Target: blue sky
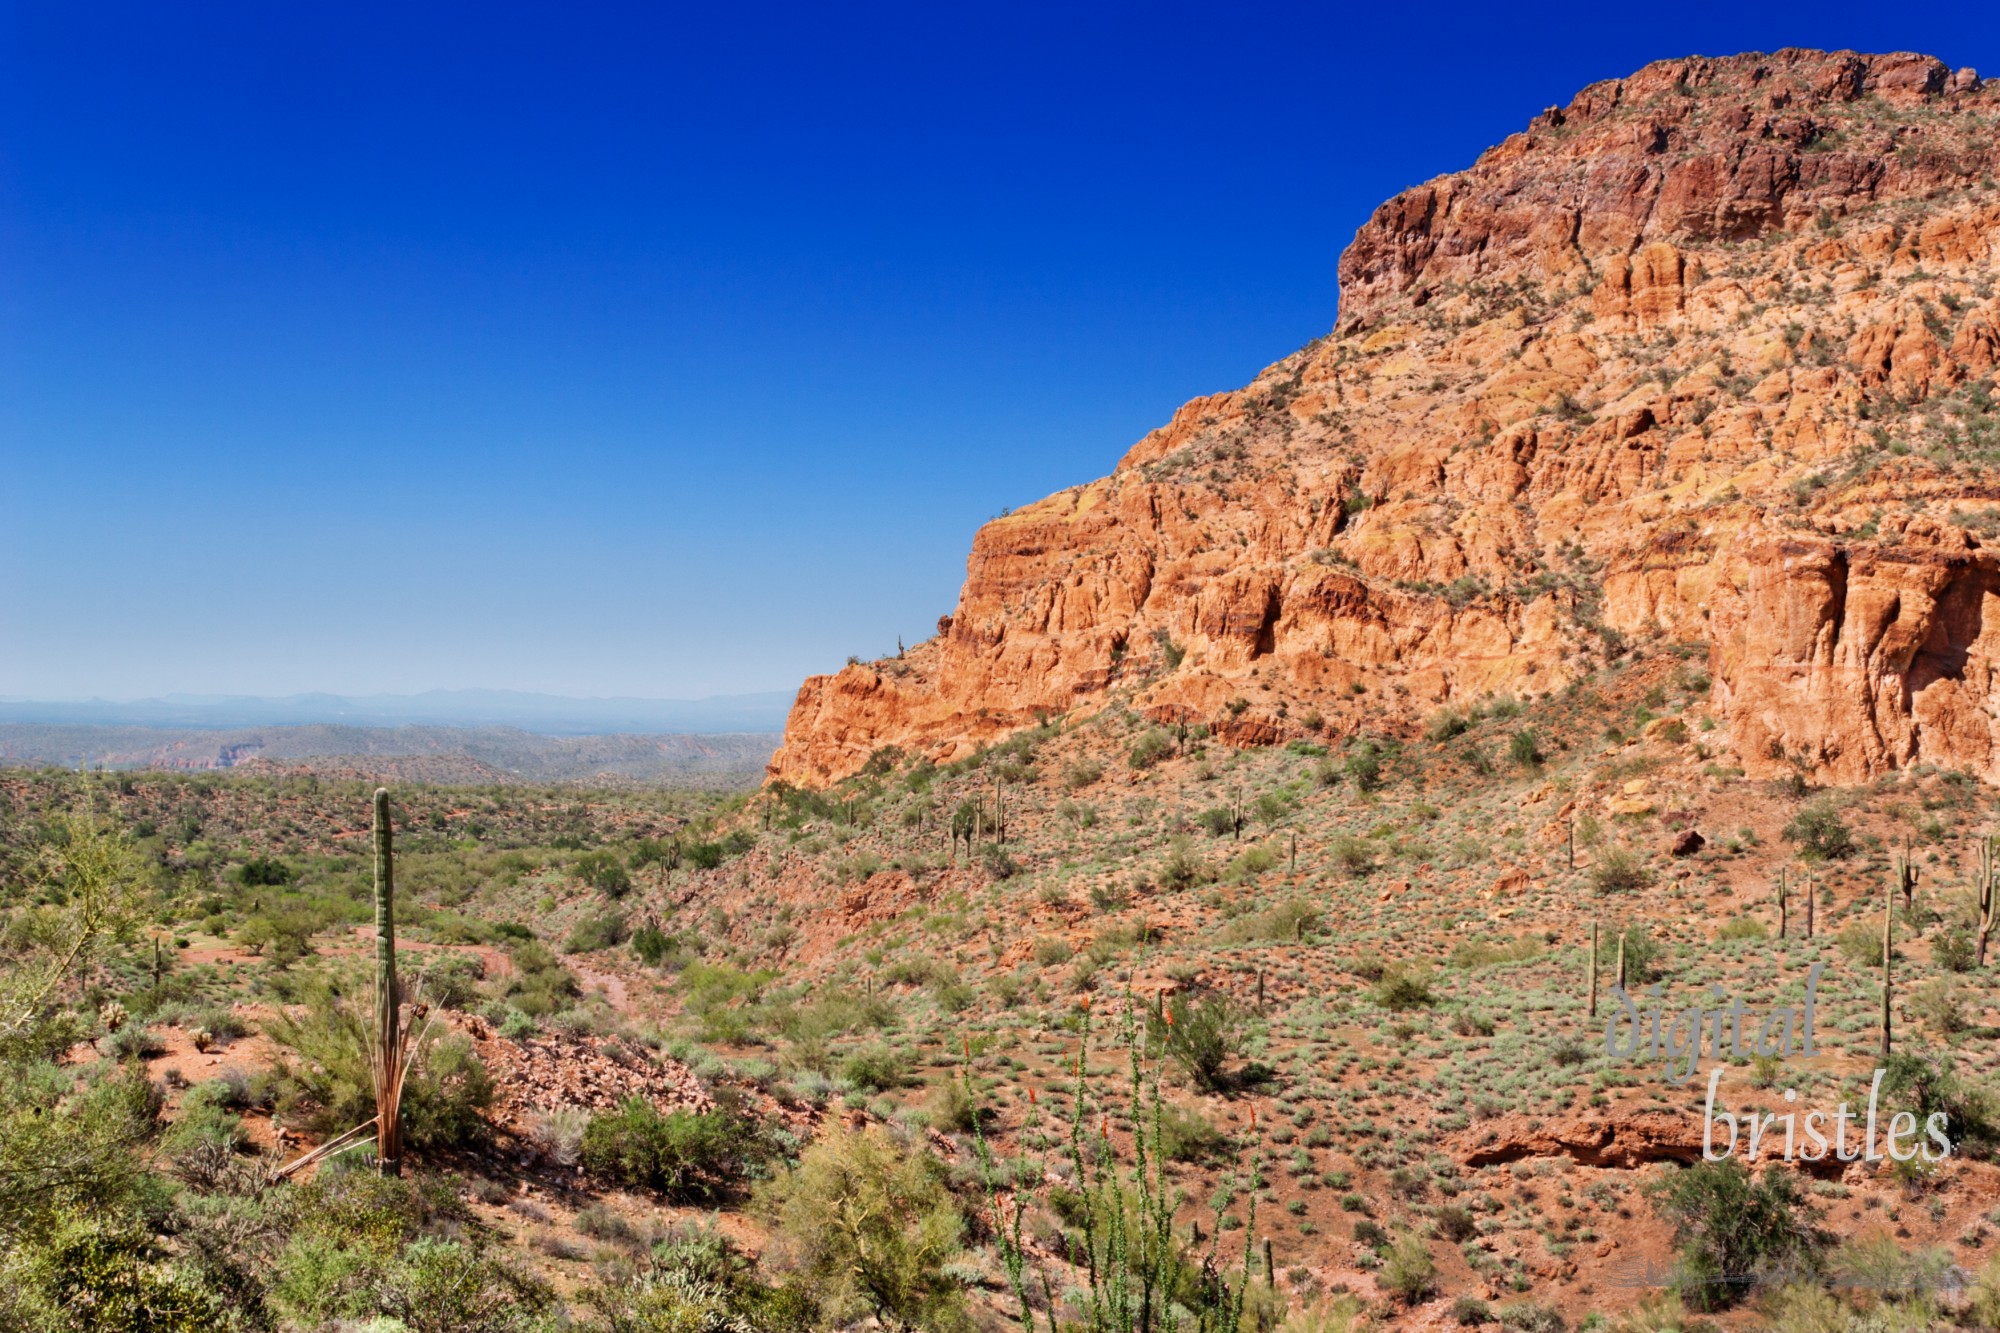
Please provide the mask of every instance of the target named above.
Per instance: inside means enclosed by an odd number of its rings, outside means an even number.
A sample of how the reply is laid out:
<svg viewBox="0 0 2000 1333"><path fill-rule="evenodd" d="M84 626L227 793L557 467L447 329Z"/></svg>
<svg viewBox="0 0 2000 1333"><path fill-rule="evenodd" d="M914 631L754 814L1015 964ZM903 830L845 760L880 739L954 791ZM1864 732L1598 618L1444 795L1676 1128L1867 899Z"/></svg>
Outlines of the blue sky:
<svg viewBox="0 0 2000 1333"><path fill-rule="evenodd" d="M924 636L954 601L973 528L998 511L1105 472L1127 446L1189 397L1235 385L1332 325L1338 253L1377 202L1406 185L1463 165L1543 107L1655 58L1794 45L1923 50L2000 74L2000 21L1980 6L1336 6L885 6L35 4L0 3L0 695L58 697L495 687L583 695L689 696L775 688Z"/></svg>

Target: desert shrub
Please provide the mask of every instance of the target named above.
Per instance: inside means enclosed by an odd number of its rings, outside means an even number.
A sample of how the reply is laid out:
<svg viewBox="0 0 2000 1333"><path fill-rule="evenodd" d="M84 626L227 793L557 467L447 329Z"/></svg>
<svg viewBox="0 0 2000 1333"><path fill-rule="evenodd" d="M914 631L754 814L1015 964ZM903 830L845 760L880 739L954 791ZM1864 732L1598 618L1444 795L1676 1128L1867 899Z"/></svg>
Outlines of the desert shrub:
<svg viewBox="0 0 2000 1333"><path fill-rule="evenodd" d="M836 1132L819 1139L801 1155L797 1166L759 1190L759 1206L778 1234L776 1261L802 1274L820 1294L828 1315L846 1322L871 1314L887 1328L942 1331L968 1328L961 1289L946 1268L959 1255L963 1223L938 1163L927 1151L904 1149L881 1128Z"/></svg>
<svg viewBox="0 0 2000 1333"><path fill-rule="evenodd" d="M540 1154L555 1165L567 1167L576 1165L581 1159L582 1141L591 1119L589 1112L574 1107L558 1107L553 1109L531 1111L526 1119L525 1129L527 1139Z"/></svg>
<svg viewBox="0 0 2000 1333"><path fill-rule="evenodd" d="M1067 791L1074 792L1093 785L1103 777L1103 765L1097 761L1085 759L1071 763L1064 768L1061 775L1062 784Z"/></svg>
<svg viewBox="0 0 2000 1333"><path fill-rule="evenodd" d="M931 1124L938 1129L960 1133L971 1133L987 1119L987 1109L976 1104L970 1092L961 1079L947 1079L934 1088L926 1104Z"/></svg>
<svg viewBox="0 0 2000 1333"><path fill-rule="evenodd" d="M1371 997L1378 1006L1398 1011L1430 1006L1435 1002L1435 997L1425 979L1408 971L1395 970L1386 972L1374 988Z"/></svg>
<svg viewBox="0 0 2000 1333"><path fill-rule="evenodd" d="M0 1082L0 1254L23 1237L54 1232L68 1216L111 1218L133 1211L153 1189L137 1155L159 1130L163 1098L138 1065L78 1087L70 1071L49 1063L9 1063Z"/></svg>
<svg viewBox="0 0 2000 1333"><path fill-rule="evenodd" d="M1600 934L1598 949L1600 969L1610 981L1614 981L1621 940L1623 945L1627 989L1631 990L1659 978L1662 974L1666 946L1652 936L1649 928L1643 924L1628 924Z"/></svg>
<svg viewBox="0 0 2000 1333"><path fill-rule="evenodd" d="M237 869L237 881L246 887L280 887L288 885L296 878L296 872L281 860L263 856L253 856Z"/></svg>
<svg viewBox="0 0 2000 1333"><path fill-rule="evenodd" d="M1943 931L1933 940L1931 954L1933 964L1942 970L1954 973L1970 972L1976 964L1976 947L1971 932L1962 927L1954 926Z"/></svg>
<svg viewBox="0 0 2000 1333"><path fill-rule="evenodd" d="M1716 1161L1704 1161L1672 1172L1647 1187L1657 1210L1672 1227L1677 1254L1675 1288L1688 1304L1700 1309L1717 1309L1736 1301L1776 1265L1809 1258L1817 1244L1815 1220L1796 1180L1789 1172L1773 1167L1756 1176L1735 1156Z"/></svg>
<svg viewBox="0 0 2000 1333"><path fill-rule="evenodd" d="M379 1308L414 1333L501 1333L530 1327L554 1302L547 1286L467 1242L421 1237L406 1247L379 1282Z"/></svg>
<svg viewBox="0 0 2000 1333"><path fill-rule="evenodd" d="M748 1127L722 1111L697 1112L678 1110L663 1114L641 1097L629 1098L617 1111L593 1115L581 1138L581 1159L587 1171L620 1184L650 1189L676 1200L695 1201L713 1198L740 1170L746 1156L743 1150L750 1138Z"/></svg>
<svg viewBox="0 0 2000 1333"><path fill-rule="evenodd" d="M437 951L424 956L413 991L427 1003L444 1008L463 1010L473 1006L480 997L477 985L485 976L484 963L477 954Z"/></svg>
<svg viewBox="0 0 2000 1333"><path fill-rule="evenodd" d="M1504 1328L1519 1333L1564 1333L1566 1325L1561 1313L1555 1308L1530 1302L1507 1304L1495 1312L1495 1319ZM1673 1325L1676 1330L1681 1326Z"/></svg>
<svg viewBox="0 0 2000 1333"><path fill-rule="evenodd" d="M369 1021L326 991L311 994L302 1015L277 1014L263 1025L280 1052L272 1068L273 1088L280 1113L326 1136L343 1132L375 1115L375 1092L368 1057ZM404 1085L401 1128L406 1146L418 1152L464 1147L482 1136L485 1126L483 1114L494 1096L490 1078L467 1037L453 1033L424 1043Z"/></svg>
<svg viewBox="0 0 2000 1333"><path fill-rule="evenodd" d="M1213 881L1217 877L1214 869L1192 849L1192 845L1185 836L1177 836L1170 841L1168 854L1155 875L1156 880L1162 888L1182 890Z"/></svg>
<svg viewBox="0 0 2000 1333"><path fill-rule="evenodd" d="M1434 1216L1439 1236L1450 1243L1461 1243L1477 1233L1476 1223L1469 1209L1462 1205L1448 1204L1439 1208Z"/></svg>
<svg viewBox="0 0 2000 1333"><path fill-rule="evenodd" d="M1935 1035L1946 1037L1965 1031L1968 1024L1958 985L1946 978L1934 978L1920 985L1912 996L1910 1004L1911 1012Z"/></svg>
<svg viewBox="0 0 2000 1333"><path fill-rule="evenodd" d="M1176 747L1171 736L1163 730L1153 729L1142 734L1132 745L1128 753L1129 767L1138 770L1150 769L1171 755Z"/></svg>
<svg viewBox="0 0 2000 1333"><path fill-rule="evenodd" d="M1226 1156L1230 1141L1214 1124L1198 1112L1163 1104L1160 1109L1160 1149L1170 1160L1188 1162L1217 1161Z"/></svg>
<svg viewBox="0 0 2000 1333"><path fill-rule="evenodd" d="M1880 926L1863 921L1850 924L1842 929L1836 938L1836 945L1843 956L1858 967L1870 968L1879 967L1882 960L1882 935Z"/></svg>
<svg viewBox="0 0 2000 1333"><path fill-rule="evenodd" d="M1211 1091L1224 1087L1223 1068L1241 1046L1240 1020L1229 998L1216 994L1196 1000L1179 993L1155 1015L1149 1016L1149 1031L1158 1048L1184 1070L1197 1087Z"/></svg>
<svg viewBox="0 0 2000 1333"><path fill-rule="evenodd" d="M622 912L606 911L581 918L572 929L564 944L564 951L571 954L595 952L612 947L624 941L627 936L627 922Z"/></svg>
<svg viewBox="0 0 2000 1333"><path fill-rule="evenodd" d="M1236 831L1239 826L1235 814L1230 808L1219 806L1203 810L1195 816L1195 823L1217 837L1228 835Z"/></svg>
<svg viewBox="0 0 2000 1333"><path fill-rule="evenodd" d="M1266 940L1273 941L1300 941L1320 924L1322 913L1318 906L1305 898L1287 900L1263 911L1236 918L1225 925L1218 936L1219 942L1232 944Z"/></svg>
<svg viewBox="0 0 2000 1333"><path fill-rule="evenodd" d="M1373 792L1382 785L1385 754L1382 745L1371 739L1361 739L1349 749L1343 764L1345 774L1359 793Z"/></svg>
<svg viewBox="0 0 2000 1333"><path fill-rule="evenodd" d="M1414 1305L1429 1297L1436 1287L1436 1266L1424 1241L1415 1235L1406 1235L1391 1245L1384 1256L1379 1275L1383 1287L1408 1305Z"/></svg>
<svg viewBox="0 0 2000 1333"><path fill-rule="evenodd" d="M1726 922L1716 930L1716 939L1721 942L1744 940L1763 940L1768 938L1769 932L1762 922L1751 916L1737 916Z"/></svg>
<svg viewBox="0 0 2000 1333"><path fill-rule="evenodd" d="M1915 1113L1920 1133L1933 1113L1944 1114L1947 1140L1955 1147L1968 1143L1990 1145L1996 1137L1988 1095L1961 1080L1949 1055L1933 1061L1906 1051L1893 1054L1880 1062L1885 1073L1880 1093L1885 1116L1890 1109Z"/></svg>
<svg viewBox="0 0 2000 1333"><path fill-rule="evenodd" d="M1855 850L1855 844L1850 831L1842 820L1837 807L1830 798L1822 798L1802 806L1781 832L1786 840L1797 844L1804 859L1818 861L1845 858Z"/></svg>
<svg viewBox="0 0 2000 1333"><path fill-rule="evenodd" d="M575 977L564 968L554 953L538 940L529 939L516 943L510 951L511 972L507 980L507 998L514 1008L532 1017L541 1017L564 1009L581 991Z"/></svg>
<svg viewBox="0 0 2000 1333"><path fill-rule="evenodd" d="M169 1261L147 1228L118 1217L66 1217L50 1234L40 1235L19 1257L18 1272L30 1310L38 1306L36 1323L39 1328L114 1333L201 1333L222 1326L227 1315L220 1301L192 1275Z"/></svg>
<svg viewBox="0 0 2000 1333"><path fill-rule="evenodd" d="M1518 768L1531 769L1539 766L1544 759L1538 735L1530 729L1521 729L1513 733L1509 740L1509 758Z"/></svg>
<svg viewBox="0 0 2000 1333"><path fill-rule="evenodd" d="M903 1086L910 1078L909 1062L901 1053L883 1043L874 1043L851 1052L841 1064L841 1076L854 1086L869 1091L882 1091Z"/></svg>
<svg viewBox="0 0 2000 1333"><path fill-rule="evenodd" d="M1539 956L1542 950L1541 942L1533 937L1524 935L1497 942L1478 940L1464 942L1455 947L1448 960L1452 967L1470 969L1506 963L1525 961Z"/></svg>
<svg viewBox="0 0 2000 1333"><path fill-rule="evenodd" d="M1464 715L1455 709L1445 708L1434 713L1427 719L1424 729L1426 739L1438 743L1450 740L1466 731L1470 724Z"/></svg>
<svg viewBox="0 0 2000 1333"><path fill-rule="evenodd" d="M995 881L1005 881L1021 873L1021 866L1005 849L997 844L986 844L981 849L981 864L988 876Z"/></svg>
<svg viewBox="0 0 2000 1333"><path fill-rule="evenodd" d="M1641 857L1631 849L1622 845L1615 845L1602 849L1590 871L1590 879L1593 889L1600 894L1637 891L1651 884L1653 876Z"/></svg>
<svg viewBox="0 0 2000 1333"><path fill-rule="evenodd" d="M632 889L632 881L625 865L614 853L606 850L596 850L581 854L572 865L572 871L585 885L615 900L624 897Z"/></svg>
<svg viewBox="0 0 2000 1333"><path fill-rule="evenodd" d="M678 940L651 924L647 924L634 931L630 941L635 955L647 966L658 966L677 950Z"/></svg>
<svg viewBox="0 0 2000 1333"><path fill-rule="evenodd" d="M1329 852L1334 863L1350 876L1357 878L1369 874L1375 867L1374 850L1365 840L1350 834L1336 835L1329 845Z"/></svg>

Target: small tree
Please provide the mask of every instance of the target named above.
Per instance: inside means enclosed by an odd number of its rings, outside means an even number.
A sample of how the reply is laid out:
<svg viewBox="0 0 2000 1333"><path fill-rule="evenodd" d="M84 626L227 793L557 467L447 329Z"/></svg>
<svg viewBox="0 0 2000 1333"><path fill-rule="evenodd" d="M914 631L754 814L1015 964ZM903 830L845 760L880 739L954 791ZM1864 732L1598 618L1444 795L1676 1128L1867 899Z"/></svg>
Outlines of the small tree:
<svg viewBox="0 0 2000 1333"><path fill-rule="evenodd" d="M1240 1026L1234 1007L1225 995L1212 995L1196 1001L1184 995L1178 995L1149 1021L1152 1038L1159 1049L1181 1066L1199 1088L1212 1092L1225 1086L1224 1067L1240 1046Z"/></svg>
<svg viewBox="0 0 2000 1333"><path fill-rule="evenodd" d="M1698 1309L1718 1309L1734 1302L1751 1289L1762 1275L1778 1265L1809 1257L1818 1240L1814 1216L1791 1173L1773 1166L1756 1178L1735 1156L1691 1165L1653 1183L1648 1189L1661 1216L1672 1225L1678 1252L1675 1283L1684 1301Z"/></svg>
<svg viewBox="0 0 2000 1333"><path fill-rule="evenodd" d="M764 1212L776 1227L787 1259L819 1288L827 1311L839 1319L871 1314L887 1328L940 1330L969 1327L959 1286L944 1270L960 1249L963 1223L937 1161L923 1150L906 1150L880 1127L855 1131L839 1130L808 1147L795 1168L767 1185L759 1197Z"/></svg>
<svg viewBox="0 0 2000 1333"><path fill-rule="evenodd" d="M1845 858L1853 852L1855 845L1850 831L1840 817L1838 810L1830 798L1822 798L1802 806L1783 830L1782 837L1800 846L1800 855L1808 861L1821 861Z"/></svg>

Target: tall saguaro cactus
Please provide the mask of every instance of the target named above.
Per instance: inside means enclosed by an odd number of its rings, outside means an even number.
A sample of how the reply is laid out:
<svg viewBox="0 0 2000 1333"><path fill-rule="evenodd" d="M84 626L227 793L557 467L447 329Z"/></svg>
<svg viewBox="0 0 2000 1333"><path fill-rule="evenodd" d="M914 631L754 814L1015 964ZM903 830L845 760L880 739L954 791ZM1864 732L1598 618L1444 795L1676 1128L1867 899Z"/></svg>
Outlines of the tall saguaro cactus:
<svg viewBox="0 0 2000 1333"><path fill-rule="evenodd" d="M1978 888L1979 922L1977 941L1977 963L1983 968L1986 963L1988 944L1996 922L1996 871L1993 839L1989 837L1981 840L1979 852L1980 860Z"/></svg>
<svg viewBox="0 0 2000 1333"><path fill-rule="evenodd" d="M1594 1019L1597 1014L1598 978L1599 923L1594 919L1591 924L1590 947L1588 963L1588 1016Z"/></svg>
<svg viewBox="0 0 2000 1333"><path fill-rule="evenodd" d="M1892 980L1891 963L1893 940L1892 930L1894 901L1893 896L1885 894L1885 899L1881 946L1882 950L1882 996L1880 1022L1880 1055L1886 1059L1892 1052Z"/></svg>
<svg viewBox="0 0 2000 1333"><path fill-rule="evenodd" d="M373 824L376 936L375 1006L376 1016L373 1068L377 1113L377 1156L380 1173L389 1176L400 1175L400 1103L403 1045L399 1028L400 995L396 975L396 951L394 923L393 834L388 790L379 787L374 794Z"/></svg>

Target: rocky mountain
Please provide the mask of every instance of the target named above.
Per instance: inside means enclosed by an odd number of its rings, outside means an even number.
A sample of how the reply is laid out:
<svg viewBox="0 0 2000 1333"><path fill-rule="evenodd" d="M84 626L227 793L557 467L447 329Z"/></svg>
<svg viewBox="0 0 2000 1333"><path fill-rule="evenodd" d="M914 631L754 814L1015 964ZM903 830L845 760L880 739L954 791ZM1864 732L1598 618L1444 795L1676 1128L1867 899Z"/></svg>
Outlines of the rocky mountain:
<svg viewBox="0 0 2000 1333"><path fill-rule="evenodd" d="M1195 400L1130 449L1113 473L992 521L976 534L959 603L932 639L899 656L807 680L795 701L772 776L810 786L854 772L883 746L952 758L1045 716L1090 713L1118 700L1159 721L1201 724L1234 744L1408 729L1437 709L1496 693L1545 696L1652 639L1706 644L1716 729L1700 743L1736 753L1752 776L1795 770L1817 781L1851 782L1924 761L2000 779L2000 726L1993 699L2000 612L2000 429L1991 394L1999 353L2000 93L1928 56L1795 51L1667 61L1585 90L1458 171L1383 203L1345 251L1334 332L1273 365L1246 388Z"/></svg>

